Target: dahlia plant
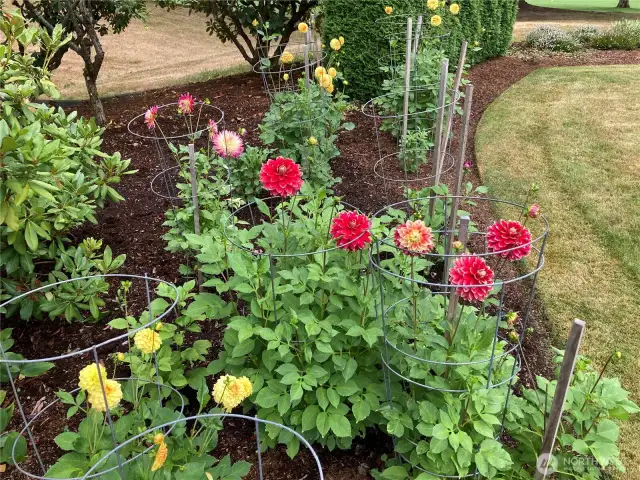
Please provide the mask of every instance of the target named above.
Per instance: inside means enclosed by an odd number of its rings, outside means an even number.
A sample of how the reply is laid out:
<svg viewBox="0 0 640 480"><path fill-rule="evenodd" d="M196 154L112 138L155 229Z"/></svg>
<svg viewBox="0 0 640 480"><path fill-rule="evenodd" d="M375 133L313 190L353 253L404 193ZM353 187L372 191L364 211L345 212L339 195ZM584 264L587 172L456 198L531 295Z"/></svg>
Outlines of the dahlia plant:
<svg viewBox="0 0 640 480"><path fill-rule="evenodd" d="M257 200L257 206L268 221L254 226L249 230L242 228L242 221L230 234L248 250L232 249L228 254L229 276L226 282L214 277L205 284L216 288L219 293L229 292L233 294L237 311L230 317L224 339L224 350L210 367L213 371L224 370L234 375L245 375L253 382L258 416L287 424L310 440L332 448L349 448L354 437L364 435L366 427L374 425L379 418L377 412L383 393L378 364L379 355L374 347L382 332L377 322L374 307L377 295L368 272L367 250L371 240L369 220L361 213L343 209L335 198L327 196L325 190L313 191L305 183L293 209L288 201L279 202L273 211L263 202ZM291 435L267 429L266 443L272 446L278 443L287 443L290 456L298 452L299 441ZM300 254L293 257L274 257L271 269L267 253L282 253L286 229L290 234L286 254ZM204 264L210 253L206 244L199 258ZM220 258L215 245L211 245L211 258ZM266 252L255 257L248 252Z"/></svg>

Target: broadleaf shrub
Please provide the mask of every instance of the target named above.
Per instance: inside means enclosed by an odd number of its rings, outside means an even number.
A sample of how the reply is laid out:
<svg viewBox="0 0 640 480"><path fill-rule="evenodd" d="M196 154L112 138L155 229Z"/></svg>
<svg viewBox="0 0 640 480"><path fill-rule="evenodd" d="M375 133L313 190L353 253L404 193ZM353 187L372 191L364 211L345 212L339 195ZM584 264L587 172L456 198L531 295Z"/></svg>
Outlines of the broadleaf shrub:
<svg viewBox="0 0 640 480"><path fill-rule="evenodd" d="M329 39L342 35L350 40L342 47L344 51L340 66L349 84L347 92L351 97L363 100L367 100L377 95L383 78L379 70L379 56L389 51L389 43L384 32L376 22L386 16L383 8L390 3L385 0L324 0L323 5L323 37L327 44ZM461 42L466 39L472 47L479 46L468 50L468 63L473 64L505 53L511 41L518 4L518 0L459 0L460 12L457 16L448 16L434 35L447 34L446 38L441 39L442 46L452 65L457 61ZM393 15L404 14L413 12L416 16L427 11L424 0L407 0L394 6Z"/></svg>

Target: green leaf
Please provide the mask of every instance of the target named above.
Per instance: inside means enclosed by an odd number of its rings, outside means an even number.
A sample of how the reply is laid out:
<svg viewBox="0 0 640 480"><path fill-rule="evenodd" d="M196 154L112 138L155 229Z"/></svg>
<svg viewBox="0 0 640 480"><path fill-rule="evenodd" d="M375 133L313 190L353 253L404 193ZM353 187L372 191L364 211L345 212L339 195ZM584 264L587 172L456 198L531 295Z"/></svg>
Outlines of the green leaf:
<svg viewBox="0 0 640 480"><path fill-rule="evenodd" d="M477 432L486 437L493 438L494 434L493 428L489 425L483 421L479 420L475 420L474 422L473 420L473 426L476 431Z"/></svg>
<svg viewBox="0 0 640 480"><path fill-rule="evenodd" d="M442 424L436 424L433 429L432 435L436 438L441 440L445 440L449 438L450 430Z"/></svg>
<svg viewBox="0 0 640 480"><path fill-rule="evenodd" d="M408 478L408 474L405 468L397 465L398 466L393 466L386 469L382 472L382 477L386 480L405 480Z"/></svg>
<svg viewBox="0 0 640 480"><path fill-rule="evenodd" d="M275 407L278 403L280 395L272 390L269 386L266 386L261 389L256 396L255 403L261 407L266 408L270 408Z"/></svg>
<svg viewBox="0 0 640 480"><path fill-rule="evenodd" d="M337 414L331 414L330 419L331 429L337 437L351 437L351 425L349 421L345 416Z"/></svg>
<svg viewBox="0 0 640 480"><path fill-rule="evenodd" d="M27 245L31 251L36 251L38 246L38 238L32 223L31 221L26 222L26 227L24 233L25 238Z"/></svg>
<svg viewBox="0 0 640 480"><path fill-rule="evenodd" d="M56 436L54 440L57 445L63 450L70 451L74 450L74 442L81 437L79 434L72 432L64 432Z"/></svg>
<svg viewBox="0 0 640 480"><path fill-rule="evenodd" d="M359 422L367 418L370 414L371 410L370 406L368 402L364 400L360 400L353 404L352 409L356 422Z"/></svg>
<svg viewBox="0 0 640 480"><path fill-rule="evenodd" d="M320 408L316 405L309 405L305 410L302 415L302 432L306 431L311 430L316 427L317 422L317 418L320 413Z"/></svg>
<svg viewBox="0 0 640 480"><path fill-rule="evenodd" d="M328 413L323 411L318 414L316 418L316 427L320 433L324 438L328 432L331 427L330 416Z"/></svg>
<svg viewBox="0 0 640 480"><path fill-rule="evenodd" d="M89 464L84 455L76 452L72 452L64 455L58 459L56 463L46 472L45 476L52 478L70 478L82 476L89 468Z"/></svg>
<svg viewBox="0 0 640 480"><path fill-rule="evenodd" d="M596 432L600 436L614 443L618 441L619 435L619 428L616 423L608 419L603 419L597 426Z"/></svg>

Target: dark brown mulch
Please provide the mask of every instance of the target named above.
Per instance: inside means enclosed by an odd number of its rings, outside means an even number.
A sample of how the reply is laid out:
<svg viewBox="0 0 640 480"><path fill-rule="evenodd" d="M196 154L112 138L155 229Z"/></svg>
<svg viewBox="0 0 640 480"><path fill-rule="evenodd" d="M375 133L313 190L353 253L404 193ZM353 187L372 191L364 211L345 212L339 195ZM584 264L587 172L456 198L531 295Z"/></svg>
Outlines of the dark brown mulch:
<svg viewBox="0 0 640 480"><path fill-rule="evenodd" d="M163 220L169 203L153 195L149 187L150 181L161 169L151 145L129 134L127 122L151 105L175 101L177 95L187 90L198 98L208 98L225 112L225 126L230 129L247 128L246 142L258 144L258 125L268 105L260 78L249 73L203 83L146 92L105 100L105 111L110 123L105 134L103 149L108 152L118 151L126 158L132 158L132 167L139 170L137 174L124 177L118 189L127 201L107 206L98 213L99 225L88 225L72 233L77 240L90 236L101 238L118 254L128 254L122 273L147 274L175 282L181 281L178 269L182 259L165 251ZM356 129L342 134L339 141L341 156L333 163L334 173L343 180L336 190L349 203L370 214L401 198L399 189L384 190L372 169L379 156L373 121L358 110L348 112L348 119L357 125ZM488 105L508 87L537 68L571 65L640 64L640 51L609 51L567 56L525 58L503 57L474 66L469 77L475 86L473 112L466 156L475 162L473 146L477 124ZM37 355L66 352L113 336L113 332L96 325L68 325L61 321L42 324L12 322L16 344L14 351L32 358ZM367 470L380 466L380 455L391 450L387 440L378 434L369 434L366 439L357 441L352 449L346 452L320 452L326 478L346 480L369 478ZM55 390L71 386L84 363L67 362L59 365L48 374L36 379L20 381L21 396L28 414L36 410L39 403L52 401ZM530 324L537 332L525 342L525 356L533 374L552 375L549 350L550 340L542 306L534 300ZM268 472L265 478L316 479L310 455L301 455L292 462L283 460L286 455L280 448L264 454ZM50 414L36 430L38 438L42 440L45 460L49 462L61 453L50 440L63 429L64 421L62 408ZM236 431L223 434L220 447L221 453L230 452L240 458L253 452L252 428L239 425ZM526 303L528 288L523 286L507 298L507 307L521 310ZM215 350L219 348L222 329L213 322L204 327L203 337L211 339ZM473 213L481 223L490 222L493 213L482 209ZM466 179L476 185L482 184L475 168ZM533 376L525 372L521 380L531 386ZM393 151L392 139L382 143L387 152ZM11 470L7 478L23 478ZM85 105L79 105L80 113L89 113ZM451 175L444 175L444 181L451 181ZM110 352L121 346L113 345Z"/></svg>

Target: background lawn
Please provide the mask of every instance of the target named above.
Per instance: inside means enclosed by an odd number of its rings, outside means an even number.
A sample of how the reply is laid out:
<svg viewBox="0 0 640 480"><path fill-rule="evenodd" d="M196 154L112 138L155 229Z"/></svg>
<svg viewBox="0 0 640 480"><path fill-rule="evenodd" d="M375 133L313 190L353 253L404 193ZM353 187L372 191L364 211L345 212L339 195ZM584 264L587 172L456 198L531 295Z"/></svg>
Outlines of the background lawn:
<svg viewBox="0 0 640 480"><path fill-rule="evenodd" d="M630 4L631 8L624 8L626 9L616 8L619 0L525 0L530 4L536 6L562 9L586 11L607 12L634 13L640 13L640 0L631 0Z"/></svg>
<svg viewBox="0 0 640 480"><path fill-rule="evenodd" d="M477 159L484 183L490 187L491 194L499 198L522 199L529 185L534 181L540 185L539 202L552 224L546 255L547 263L540 276L538 288L558 342L565 341L572 318L581 318L587 322L587 332L582 351L601 365L612 352L621 350L623 357L608 373L621 375L624 387L632 391L632 400L640 401L640 231L640 80L640 66L608 66L604 67L569 67L538 70L509 89L489 107L480 122L476 136ZM640 418L625 424L621 448L628 473L624 478L640 479Z"/></svg>

